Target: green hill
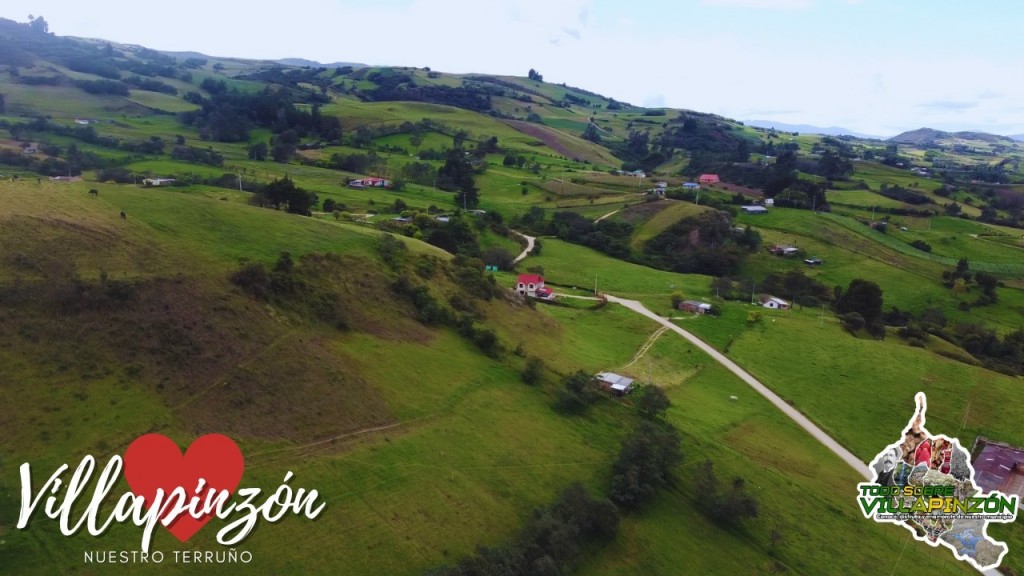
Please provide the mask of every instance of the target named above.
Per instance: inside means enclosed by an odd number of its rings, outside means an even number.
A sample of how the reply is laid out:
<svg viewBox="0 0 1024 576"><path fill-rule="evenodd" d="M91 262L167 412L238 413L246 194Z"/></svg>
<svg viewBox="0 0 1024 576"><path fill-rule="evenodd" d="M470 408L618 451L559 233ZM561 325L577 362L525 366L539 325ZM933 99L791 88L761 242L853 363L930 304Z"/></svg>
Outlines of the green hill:
<svg viewBox="0 0 1024 576"><path fill-rule="evenodd" d="M139 531L120 525L101 538L66 538L41 514L27 531L14 528L20 504L18 465L30 461L37 475L92 453L103 461L146 432L164 433L182 445L213 431L236 439L247 459L243 484L274 491L286 471L325 499L328 511L316 523L293 517L258 529L244 543L259 573L420 574L516 539L574 481L602 500L608 495L620 441L639 424L642 388L653 382L672 401L662 420L679 429L684 460L649 504L622 516L617 535L575 549L559 574L800 573L907 571L967 573L946 551L907 544L904 530L863 521L853 499L861 477L727 371L686 341L622 307L585 300L525 301L509 293L519 273L541 273L559 292L589 296L595 291L638 299L728 354L860 457L867 460L903 427L915 391L924 390L949 409L934 415L933 431L1022 443L1013 397L1022 367L1014 358L1024 307L1019 255L1021 182L1014 148L1002 142L936 148L766 131L696 111L642 108L538 77L459 75L426 69L215 58L41 34L26 25L0 19L0 477L0 565L5 573L113 573L123 566L82 566L83 550L136 548ZM709 459L723 482L742 476L760 514L735 525L714 520L696 486L697 470ZM889 325L877 340L866 329L844 329L831 301L858 278L879 284ZM591 406L566 412L564 378L576 372L620 371L643 386L622 399L594 392ZM725 278L641 266L688 267L687 249L735 243L736 225L756 231ZM184 545L157 529L157 549L216 549L217 520ZM788 314L751 308L750 299L767 285L796 304ZM1011 543L1005 566L1024 572L1020 523L994 531ZM524 262L511 265L528 223L550 234ZM718 315L692 316L669 308L677 295L712 302ZM676 224L715 210L715 225L674 233ZM738 208L768 196L776 202L766 215L744 215ZM723 178L696 193L682 185L707 171ZM678 259L642 258L654 238ZM767 251L774 244L796 245L802 257L784 258ZM390 187L348 185L367 176L389 179ZM662 201L650 190L658 180L669 186ZM139 573L161 573L167 566L132 566ZM174 179L147 187L144 178ZM646 170L642 179L616 171Z"/></svg>

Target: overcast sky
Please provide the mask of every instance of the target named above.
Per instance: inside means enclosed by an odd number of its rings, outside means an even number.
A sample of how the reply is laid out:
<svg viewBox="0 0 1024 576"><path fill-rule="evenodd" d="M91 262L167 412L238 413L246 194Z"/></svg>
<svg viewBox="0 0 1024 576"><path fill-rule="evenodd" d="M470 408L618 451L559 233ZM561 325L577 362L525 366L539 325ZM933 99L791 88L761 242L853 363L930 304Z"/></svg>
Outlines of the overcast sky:
<svg viewBox="0 0 1024 576"><path fill-rule="evenodd" d="M1000 0L972 3L949 0L373 0L295 0L274 3L179 0L167 3L64 0L3 0L0 16L24 22L29 14L44 16L55 34L101 38L163 50L196 51L212 55L268 59L298 57L325 62L345 61L386 65L427 66L440 71L524 75L534 67L549 81L580 87L633 104L687 108L743 120L756 119L839 127L882 137L925 126L945 130L977 129L1000 134L1024 134L1024 44L1020 40L1024 1Z"/></svg>

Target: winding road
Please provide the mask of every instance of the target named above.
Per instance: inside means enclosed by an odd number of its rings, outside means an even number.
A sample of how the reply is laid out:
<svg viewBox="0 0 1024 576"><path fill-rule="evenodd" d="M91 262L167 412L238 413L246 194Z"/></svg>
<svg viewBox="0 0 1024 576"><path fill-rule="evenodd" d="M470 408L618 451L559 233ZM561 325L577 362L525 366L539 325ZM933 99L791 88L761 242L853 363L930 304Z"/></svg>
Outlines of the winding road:
<svg viewBox="0 0 1024 576"><path fill-rule="evenodd" d="M774 405L822 444L849 465L868 481L872 480L868 465L862 462L853 454L829 436L806 417L745 370L709 345L692 334L646 308L642 303L605 294L608 301L619 304L660 324L666 328L675 332L702 350L745 382ZM976 568L978 572L987 576L1005 576L997 569L980 570Z"/></svg>
<svg viewBox="0 0 1024 576"><path fill-rule="evenodd" d="M699 348L745 382L789 417L821 443L868 480L872 479L868 471L868 466L818 427L805 416L772 391L766 386L734 362L691 333L646 308L641 302L605 295L609 302L614 302L657 322L666 328L675 332Z"/></svg>

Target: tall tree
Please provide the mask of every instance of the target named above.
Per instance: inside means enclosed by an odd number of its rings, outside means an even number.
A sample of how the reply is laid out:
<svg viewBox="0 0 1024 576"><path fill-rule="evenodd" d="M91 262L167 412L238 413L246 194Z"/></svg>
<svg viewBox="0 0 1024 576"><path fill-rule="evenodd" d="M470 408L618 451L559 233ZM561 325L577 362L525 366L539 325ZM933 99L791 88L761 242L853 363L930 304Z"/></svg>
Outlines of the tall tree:
<svg viewBox="0 0 1024 576"><path fill-rule="evenodd" d="M44 18L40 16L33 18L33 16L29 14L29 25L32 30L36 32L43 33L48 33L49 31L48 24Z"/></svg>
<svg viewBox="0 0 1024 576"><path fill-rule="evenodd" d="M837 313L842 314L853 312L859 313L867 323L871 323L881 318L883 302L883 294L881 288L874 282L862 279L853 279L849 285L836 302L835 309Z"/></svg>

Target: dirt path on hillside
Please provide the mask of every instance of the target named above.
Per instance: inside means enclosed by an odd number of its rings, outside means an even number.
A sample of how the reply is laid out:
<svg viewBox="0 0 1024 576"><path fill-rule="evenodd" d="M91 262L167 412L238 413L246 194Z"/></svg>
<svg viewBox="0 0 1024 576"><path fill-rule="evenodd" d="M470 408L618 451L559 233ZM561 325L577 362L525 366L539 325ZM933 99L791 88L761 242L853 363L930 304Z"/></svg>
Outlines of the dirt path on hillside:
<svg viewBox="0 0 1024 576"><path fill-rule="evenodd" d="M661 326L643 343L636 353L633 358L624 368L627 368L637 363L650 349L663 334L669 330L666 326Z"/></svg>
<svg viewBox="0 0 1024 576"><path fill-rule="evenodd" d="M614 211L613 211L606 214L594 220L595 223L600 222L609 217L621 211L623 209L619 209Z"/></svg>
<svg viewBox="0 0 1024 576"><path fill-rule="evenodd" d="M514 259L513 264L516 264L525 259L533 250L535 246L536 238L516 231L511 231L514 233L527 240L527 247Z"/></svg>

